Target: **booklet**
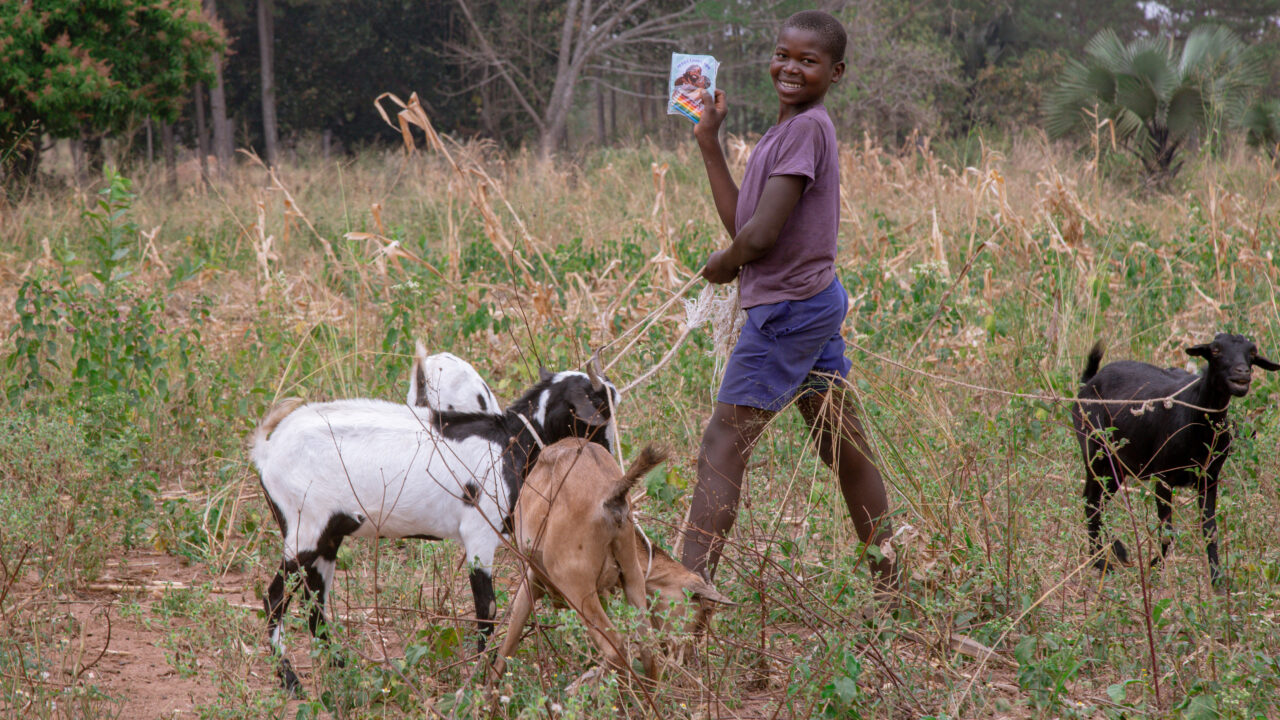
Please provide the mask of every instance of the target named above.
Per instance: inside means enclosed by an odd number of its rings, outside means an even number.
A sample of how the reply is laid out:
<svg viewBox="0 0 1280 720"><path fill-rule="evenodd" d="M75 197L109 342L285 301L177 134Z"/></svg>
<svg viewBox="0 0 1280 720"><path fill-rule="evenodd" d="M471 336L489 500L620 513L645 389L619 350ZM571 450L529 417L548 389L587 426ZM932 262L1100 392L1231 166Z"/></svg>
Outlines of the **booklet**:
<svg viewBox="0 0 1280 720"><path fill-rule="evenodd" d="M699 122L703 108L699 90L705 89L714 96L716 75L719 63L714 57L707 55L696 55L673 53L669 81L667 114L683 115L695 123Z"/></svg>

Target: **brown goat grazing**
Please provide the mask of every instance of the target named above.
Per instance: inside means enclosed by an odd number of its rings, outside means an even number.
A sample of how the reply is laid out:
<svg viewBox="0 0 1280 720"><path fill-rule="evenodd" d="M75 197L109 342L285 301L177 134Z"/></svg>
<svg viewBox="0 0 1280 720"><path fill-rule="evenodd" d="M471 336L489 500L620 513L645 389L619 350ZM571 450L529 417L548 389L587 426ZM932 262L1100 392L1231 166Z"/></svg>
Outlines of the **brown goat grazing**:
<svg viewBox="0 0 1280 720"><path fill-rule="evenodd" d="M625 643L614 630L601 604L600 595L621 586L628 603L645 610L647 594L658 593L655 611L662 611L689 591L700 608L685 629L705 624L709 611L708 602L732 604L713 587L645 539L633 521L628 493L637 481L665 459L665 453L646 446L624 476L607 448L587 441L565 439L545 448L527 478L514 511L513 541L529 565L512 606L507 633L494 666L499 677L520 638L535 601L545 594L562 599L582 616L591 637L614 669L626 669ZM654 661L646 649L639 652L647 675L656 679Z"/></svg>

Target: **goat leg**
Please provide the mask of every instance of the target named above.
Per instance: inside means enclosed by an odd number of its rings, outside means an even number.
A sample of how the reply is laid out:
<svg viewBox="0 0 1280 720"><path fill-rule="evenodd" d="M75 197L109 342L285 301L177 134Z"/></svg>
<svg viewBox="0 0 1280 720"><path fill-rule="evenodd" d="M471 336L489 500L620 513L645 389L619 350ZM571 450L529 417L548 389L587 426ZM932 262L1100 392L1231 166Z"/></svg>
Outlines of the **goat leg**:
<svg viewBox="0 0 1280 720"><path fill-rule="evenodd" d="M330 641L329 629L325 612L328 590L332 585L333 576L336 560L330 560L324 557L309 558L305 566L304 583L304 595L310 606L309 627L312 636L324 651L331 665L338 668L345 667L346 661Z"/></svg>
<svg viewBox="0 0 1280 720"><path fill-rule="evenodd" d="M1086 472L1084 491L1086 524L1088 536L1088 548L1090 556L1094 558L1093 563L1094 567L1104 572L1110 569L1109 557L1102 552L1100 537L1102 518L1102 503L1103 487L1101 477L1090 468Z"/></svg>
<svg viewBox="0 0 1280 720"><path fill-rule="evenodd" d="M1160 524L1160 552L1150 560L1150 565L1154 567L1160 564L1166 557L1173 538L1172 513L1172 487L1162 478L1157 477L1155 484L1155 497L1157 512Z"/></svg>
<svg viewBox="0 0 1280 720"><path fill-rule="evenodd" d="M506 659L513 653L521 638L524 627L530 617L533 606L540 594L531 568L525 575L524 580L521 584L512 605L506 634L493 665L495 676L500 679L505 669Z"/></svg>
<svg viewBox="0 0 1280 720"><path fill-rule="evenodd" d="M613 553L618 563L626 600L652 621L653 617L648 611L648 601L645 585L644 573L640 565L639 552L635 532L625 526L615 537L611 544ZM652 654L645 641L647 634L647 623L641 623L639 627L642 634L639 647L639 654L647 677L653 680L657 680L656 668Z"/></svg>
<svg viewBox="0 0 1280 720"><path fill-rule="evenodd" d="M630 670L625 654L625 641L615 630L603 608L595 588L591 587L579 599L579 609L589 635L602 653L607 664L617 670L625 673Z"/></svg>
<svg viewBox="0 0 1280 720"><path fill-rule="evenodd" d="M277 674L281 681L282 687L292 696L296 696L301 686L300 682L289 661L284 655L281 639L283 617L289 605L290 595L287 584L287 577L297 572L298 568L296 561L290 560L282 560L281 565L269 586L263 600L268 623L267 629L271 652L275 660Z"/></svg>
<svg viewBox="0 0 1280 720"><path fill-rule="evenodd" d="M471 570L469 577L474 599L477 619L477 624L480 635L478 639L478 651L483 653L488 638L494 632L496 609L496 597L494 592L491 573L484 568L476 567Z"/></svg>
<svg viewBox="0 0 1280 720"><path fill-rule="evenodd" d="M1206 552L1210 571L1211 581L1216 590L1226 590L1226 579L1222 571L1218 551L1216 513L1216 505L1218 485L1216 473L1211 473L1202 482L1198 497L1202 515L1202 531L1206 544Z"/></svg>

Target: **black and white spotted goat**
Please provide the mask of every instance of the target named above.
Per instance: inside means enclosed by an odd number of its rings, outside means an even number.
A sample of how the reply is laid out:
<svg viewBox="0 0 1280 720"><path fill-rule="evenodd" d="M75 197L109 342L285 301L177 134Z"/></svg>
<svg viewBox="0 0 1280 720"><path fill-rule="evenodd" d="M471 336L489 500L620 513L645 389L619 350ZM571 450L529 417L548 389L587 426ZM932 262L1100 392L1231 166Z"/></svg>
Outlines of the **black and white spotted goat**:
<svg viewBox="0 0 1280 720"><path fill-rule="evenodd" d="M1103 552L1099 538L1104 497L1110 497L1127 478L1155 478L1155 498L1162 531L1160 554L1152 559L1153 566L1166 556L1171 540L1172 487L1196 487L1211 578L1216 587L1223 581L1217 546L1215 517L1219 475L1231 447L1232 433L1226 410L1232 398L1246 395L1252 382L1252 366L1275 372L1280 366L1260 355L1255 344L1244 336L1219 333L1212 342L1185 348L1187 355L1207 359L1208 365L1200 375L1135 361L1116 361L1099 369L1103 352L1101 341L1089 353L1078 396L1082 400L1071 412L1086 466L1084 497L1090 553L1096 557L1094 565L1105 571L1113 560L1128 564L1128 552L1119 540L1113 541L1109 557ZM1111 403L1091 403L1087 400L1107 400ZM1160 398L1174 398L1177 402L1162 402Z"/></svg>
<svg viewBox="0 0 1280 720"><path fill-rule="evenodd" d="M616 389L595 372L542 373L540 381L502 412L488 387L468 364L452 356L428 356L420 349L413 368L407 405L362 398L305 404L295 398L279 403L267 414L254 436L252 456L284 541L284 558L264 597L270 642L279 659L279 675L285 687L294 691L299 683L281 645L281 623L288 604L287 577L301 572L303 592L311 599L310 629L313 636L324 637L324 606L340 544L346 536L458 540L473 566L470 574L482 649L495 621L496 605L492 582L492 560L523 482L543 446L568 437L584 437L613 448L610 414L619 397Z"/></svg>

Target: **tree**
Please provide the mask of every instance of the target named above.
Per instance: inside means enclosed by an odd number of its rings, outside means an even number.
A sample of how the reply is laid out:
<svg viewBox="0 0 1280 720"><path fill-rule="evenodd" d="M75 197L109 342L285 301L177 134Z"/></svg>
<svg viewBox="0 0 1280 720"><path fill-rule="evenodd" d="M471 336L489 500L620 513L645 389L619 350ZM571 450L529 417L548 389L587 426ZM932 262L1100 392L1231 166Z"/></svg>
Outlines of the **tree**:
<svg viewBox="0 0 1280 720"><path fill-rule="evenodd" d="M267 166L274 167L278 161L278 136L276 106L274 61L274 47L275 39L273 10L271 0L257 0L257 11L263 128L263 134Z"/></svg>
<svg viewBox="0 0 1280 720"><path fill-rule="evenodd" d="M1244 114L1241 124L1246 132L1246 141L1250 146L1262 149L1274 163L1280 156L1280 99L1273 98L1255 102Z"/></svg>
<svg viewBox="0 0 1280 720"><path fill-rule="evenodd" d="M509 2L505 0L456 0L470 35L470 44L454 43L452 49L463 65L471 67L479 81L503 84L521 114L536 130L539 157L548 158L561 144L573 105L576 84L589 66L609 58L622 67L630 66L627 55L647 46L671 44L678 34L689 34L706 25L706 15L698 12L694 0L586 0Z"/></svg>
<svg viewBox="0 0 1280 720"><path fill-rule="evenodd" d="M26 0L0 3L0 154L6 158L3 169L7 177L28 175L38 169L40 154L39 132L62 138L87 134L99 138L148 117L167 122L175 121L193 83L210 78L210 57L223 46L222 37L202 16L197 0ZM3 152L22 135L30 136L35 127L37 142L23 143L10 153Z"/></svg>
<svg viewBox="0 0 1280 720"><path fill-rule="evenodd" d="M1118 141L1140 158L1150 180L1160 185L1175 176L1183 164L1177 157L1187 141L1199 137L1213 139L1229 120L1237 120L1257 86L1265 80L1265 70L1256 53L1228 28L1206 26L1192 31L1179 52L1172 38L1147 37L1124 44L1114 31L1102 30L1087 44L1085 61L1070 61L1045 104L1046 126L1051 136L1060 137L1078 129L1094 130L1095 119L1089 115L1096 110L1097 122L1112 121Z"/></svg>
<svg viewBox="0 0 1280 720"><path fill-rule="evenodd" d="M214 81L209 90L213 135L213 153L217 160L220 173L225 172L231 162L234 149L231 127L227 113L227 103L223 72L225 60L223 51L219 50L213 60ZM217 25L219 19L215 0L203 0L203 8L208 22L212 25Z"/></svg>
<svg viewBox="0 0 1280 720"><path fill-rule="evenodd" d="M931 32L916 34L913 25L914 7L903 3L891 3L880 0L855 0L837 12L848 33L846 77L829 93L826 103L835 121L843 128L865 130L891 143L901 142L914 130L930 131L936 124L935 98L940 91L955 84L955 63ZM768 48L774 47L770 36Z"/></svg>

